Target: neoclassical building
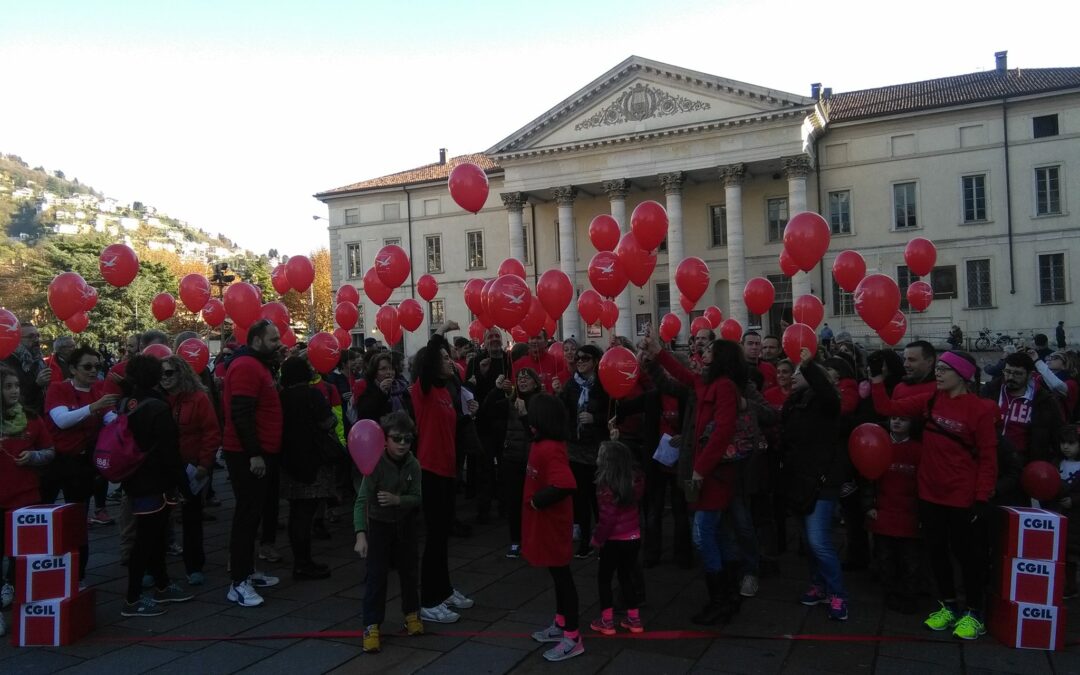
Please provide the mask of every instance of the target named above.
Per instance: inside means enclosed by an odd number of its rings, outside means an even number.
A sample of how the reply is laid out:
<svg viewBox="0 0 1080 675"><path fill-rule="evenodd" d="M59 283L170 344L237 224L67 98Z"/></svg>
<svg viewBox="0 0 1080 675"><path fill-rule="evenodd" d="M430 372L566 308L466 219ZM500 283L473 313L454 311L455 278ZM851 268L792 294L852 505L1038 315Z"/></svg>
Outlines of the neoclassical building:
<svg viewBox="0 0 1080 675"><path fill-rule="evenodd" d="M461 295L464 283L472 277L491 278L507 256L522 260L532 283L545 270L558 266L575 280L579 292L589 287L586 268L595 251L588 237L588 223L599 213L611 214L626 231L635 205L649 199L665 204L671 224L653 276L642 289L631 285L619 298L618 334L632 336L670 311L682 316L684 340L690 320L679 305L674 273L686 256L700 256L710 267L711 285L696 310L715 304L745 325L776 333L798 295L813 293L824 299L829 326L877 341L855 313L852 298L832 281L831 262L840 251L853 248L865 257L869 269L895 276L902 290L915 279L903 263L903 247L914 235L929 238L938 246L937 264L929 279L936 297L927 312L909 314L908 336L943 340L954 323L971 336L980 331L1050 330L1062 319L1072 332L1080 323L1072 305L1078 289L1071 273L1071 258L1080 248L1080 223L1068 200L1080 197L1080 68L1010 69L1000 52L992 69L965 75L842 93L814 84L806 97L632 56L482 153L449 158L441 151L440 162L318 193L316 197L327 205L334 283L357 285L383 244L398 243L411 253L414 279L431 272L441 287L421 329L405 340L410 351L426 341L427 330L450 318L465 326L471 317ZM783 231L789 215L806 210L821 212L832 228L832 242L822 264L789 280L778 270ZM476 215L462 211L449 197L446 181L454 165L467 161L479 164L488 174L491 190L486 206ZM769 277L778 291L775 306L766 316L748 316L740 294L747 279ZM583 326L573 304L560 323L562 335L606 340L597 327ZM375 306L364 298L366 322L355 333L373 336ZM395 292L391 304L415 294L409 283Z"/></svg>

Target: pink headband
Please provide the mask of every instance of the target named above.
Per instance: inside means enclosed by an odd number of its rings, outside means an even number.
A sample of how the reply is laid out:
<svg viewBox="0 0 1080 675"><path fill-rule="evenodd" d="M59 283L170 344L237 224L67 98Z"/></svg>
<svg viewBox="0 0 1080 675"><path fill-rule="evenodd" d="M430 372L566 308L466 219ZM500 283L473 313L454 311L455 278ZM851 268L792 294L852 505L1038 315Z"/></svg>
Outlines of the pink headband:
<svg viewBox="0 0 1080 675"><path fill-rule="evenodd" d="M976 366L960 356L952 352L944 352L937 359L951 368L966 381L970 381L974 376L977 370Z"/></svg>

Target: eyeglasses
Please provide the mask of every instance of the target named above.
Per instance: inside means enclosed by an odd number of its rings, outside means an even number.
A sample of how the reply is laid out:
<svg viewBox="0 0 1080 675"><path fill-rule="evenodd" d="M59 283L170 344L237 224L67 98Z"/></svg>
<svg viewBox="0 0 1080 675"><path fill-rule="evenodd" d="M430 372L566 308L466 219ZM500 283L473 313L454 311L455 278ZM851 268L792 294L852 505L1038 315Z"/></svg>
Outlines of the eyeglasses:
<svg viewBox="0 0 1080 675"><path fill-rule="evenodd" d="M588 362L593 360L591 356L579 354L576 358L577 363L578 362Z"/></svg>
<svg viewBox="0 0 1080 675"><path fill-rule="evenodd" d="M934 371L940 373L953 372L954 369L947 365L940 363L935 366Z"/></svg>
<svg viewBox="0 0 1080 675"><path fill-rule="evenodd" d="M387 437L394 442L398 444L409 444L414 440L414 436L410 434L388 434Z"/></svg>
<svg viewBox="0 0 1080 675"><path fill-rule="evenodd" d="M95 364L82 364L76 367L79 369L89 372L96 371L99 369L99 365Z"/></svg>
<svg viewBox="0 0 1080 675"><path fill-rule="evenodd" d="M1012 378L1022 378L1028 376L1028 371L1024 370L1019 370L1005 369L1001 372L1004 376Z"/></svg>
<svg viewBox="0 0 1080 675"><path fill-rule="evenodd" d="M175 370L162 370L162 377L171 377L175 375L176 375L177 371Z"/></svg>

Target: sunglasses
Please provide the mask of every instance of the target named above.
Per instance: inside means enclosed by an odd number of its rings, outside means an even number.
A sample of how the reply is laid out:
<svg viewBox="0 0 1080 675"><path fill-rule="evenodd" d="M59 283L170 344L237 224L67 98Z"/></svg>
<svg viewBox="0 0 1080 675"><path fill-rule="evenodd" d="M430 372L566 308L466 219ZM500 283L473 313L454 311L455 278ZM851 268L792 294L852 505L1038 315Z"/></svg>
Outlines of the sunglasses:
<svg viewBox="0 0 1080 675"><path fill-rule="evenodd" d="M578 362L588 362L593 360L591 356L586 355L582 355L578 354L576 358L577 363Z"/></svg>
<svg viewBox="0 0 1080 675"><path fill-rule="evenodd" d="M163 369L161 375L162 373L162 377L171 377L175 375L176 375L177 371L173 369L165 370Z"/></svg>
<svg viewBox="0 0 1080 675"><path fill-rule="evenodd" d="M394 442L398 444L406 444L410 443L414 440L414 436L410 434L388 434L387 437Z"/></svg>
<svg viewBox="0 0 1080 675"><path fill-rule="evenodd" d="M99 369L99 365L95 364L82 364L76 367L79 369L89 372L96 371Z"/></svg>

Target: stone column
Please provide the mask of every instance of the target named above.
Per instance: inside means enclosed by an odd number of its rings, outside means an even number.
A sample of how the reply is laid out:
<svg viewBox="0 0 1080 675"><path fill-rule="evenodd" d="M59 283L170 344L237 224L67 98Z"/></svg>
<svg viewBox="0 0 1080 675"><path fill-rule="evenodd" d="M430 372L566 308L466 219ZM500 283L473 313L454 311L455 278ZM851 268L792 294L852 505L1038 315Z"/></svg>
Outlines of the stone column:
<svg viewBox="0 0 1080 675"><path fill-rule="evenodd" d="M625 179L604 181L603 188L609 199L611 216L618 222L622 233L626 233L629 229L629 223L626 212L626 198L629 188L629 181ZM616 326L616 334L627 337L632 340L636 340L631 298L631 283L615 300L619 310L619 316Z"/></svg>
<svg viewBox="0 0 1080 675"><path fill-rule="evenodd" d="M789 217L797 213L807 211L807 177L813 168L809 157L805 155L782 158L784 174L788 182L788 195ZM792 279L792 300L810 293L815 273L812 269L811 273L797 272Z"/></svg>
<svg viewBox="0 0 1080 675"><path fill-rule="evenodd" d="M508 213L508 226L509 256L525 263L524 257L525 247L523 229L523 210L528 196L521 192L508 192L499 194Z"/></svg>
<svg viewBox="0 0 1080 675"><path fill-rule="evenodd" d="M670 296L672 299L670 311L681 319L681 327L676 342L685 343L689 334L689 317L678 301L676 281L676 270L684 258L682 203L682 188L685 178L684 172L663 173L658 176L666 198L666 207L669 223L667 237L668 259L668 275Z"/></svg>
<svg viewBox="0 0 1080 675"><path fill-rule="evenodd" d="M580 345L585 342L585 335L576 306L577 292L577 267L576 234L573 217L573 206L578 190L572 186L564 186L553 189L558 207L558 216L559 220L558 235L560 258L560 268L569 278L575 290L574 298L561 319L562 323L562 339L575 335Z"/></svg>
<svg viewBox="0 0 1080 675"><path fill-rule="evenodd" d="M720 178L725 187L725 199L727 223L729 307L727 316L736 319L745 329L748 319L748 311L742 300L742 294L746 281L746 268L742 214L742 193L741 188L745 173L745 164L740 163L719 167Z"/></svg>

